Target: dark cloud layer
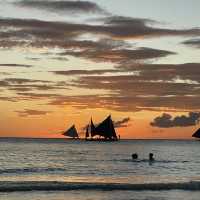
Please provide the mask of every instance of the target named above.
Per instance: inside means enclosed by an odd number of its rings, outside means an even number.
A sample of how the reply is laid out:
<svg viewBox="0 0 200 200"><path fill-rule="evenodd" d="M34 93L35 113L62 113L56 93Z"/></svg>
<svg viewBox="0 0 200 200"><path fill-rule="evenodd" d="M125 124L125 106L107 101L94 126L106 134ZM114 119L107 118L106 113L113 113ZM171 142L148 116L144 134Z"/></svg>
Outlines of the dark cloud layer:
<svg viewBox="0 0 200 200"><path fill-rule="evenodd" d="M38 80L22 78L6 78L2 80L0 80L0 88L2 88L6 89L10 91L15 91L19 92L28 91L36 91L36 92L40 91L55 90L59 90L68 89L65 82L57 82L42 80Z"/></svg>
<svg viewBox="0 0 200 200"><path fill-rule="evenodd" d="M157 27L157 22L152 20L132 18L116 16L112 16L99 19L97 19L98 23L88 24L77 24L62 22L43 21L32 19L0 19L0 48L12 48L16 47L25 48L34 48L57 49L62 50L54 56L67 59L68 55L98 62L111 62L115 64L114 69L92 70L71 70L61 71L58 69L54 73L57 75L76 76L70 84L64 83L39 81L23 79L6 79L0 80L0 87L11 92L16 92L16 100L45 100L48 104L57 106L70 105L81 109L88 108L106 108L119 111L139 111L143 109L167 109L200 110L199 96L200 92L200 63L191 63L179 65L164 65L144 64L151 59L163 57L176 54L173 52L159 49L145 48L147 47L139 48L126 43L126 39L139 39L166 36L200 36L200 29L166 29ZM102 90L106 94L92 95L83 95L65 96L62 90L67 89L67 86L85 89ZM37 7L40 5L48 9L61 10L60 5L57 7L58 2L63 2L65 1L22 1L19 3L24 6ZM84 34L95 37L96 40L80 40ZM71 10L84 10L82 4L78 0L79 7ZM62 9L67 9L66 5L73 1L66 1ZM54 93L47 94L42 91L53 90ZM91 10L99 9L95 3ZM7 66L13 67L17 67L17 64L8 64ZM7 99L2 97L2 101ZM136 64L138 61L142 64ZM27 65L19 65L25 67ZM2 64L0 66L6 66Z"/></svg>
<svg viewBox="0 0 200 200"><path fill-rule="evenodd" d="M123 111L124 112L128 111L153 110L165 110L169 109L174 110L200 110L200 104L199 100L200 96L200 89L199 85L200 75L200 64L190 63L189 64L177 65L170 65L140 64L122 66L117 69L95 70L78 70L56 71L52 73L68 76L76 76L73 81L67 82L56 82L27 79L8 78L0 81L0 87L11 91L15 91L18 96L16 100L45 100L48 104L57 106L70 105L80 109L91 108L107 108L111 110ZM72 87L95 90L102 90L101 95L83 95L67 96L63 93L64 89L69 89ZM44 94L40 91L56 91L56 94ZM102 94L106 91L105 95Z"/></svg>
<svg viewBox="0 0 200 200"><path fill-rule="evenodd" d="M33 65L25 64L0 64L0 67L22 67L26 68L33 67Z"/></svg>
<svg viewBox="0 0 200 200"><path fill-rule="evenodd" d="M175 65L156 65L152 64L138 65L132 65L117 69L95 70L78 70L56 71L52 73L68 76L77 76L70 83L64 82L54 82L30 79L12 78L7 78L0 81L0 87L11 91L15 91L18 96L15 100L45 100L48 104L57 106L70 105L80 109L91 108L106 108L119 111L139 111L144 109L147 110L165 110L169 109L176 110L200 110L200 104L199 100L200 89L199 84L200 76L200 64L196 63L191 64ZM90 95L64 96L63 89L70 89L71 86L79 88L96 90L97 89L106 92L106 95ZM56 94L44 94L40 91L49 91L47 90L56 91ZM126 74L120 74L121 72Z"/></svg>
<svg viewBox="0 0 200 200"><path fill-rule="evenodd" d="M22 100L30 101L37 100L45 100L45 101L49 100L53 100L59 98L60 98L61 95L53 93L40 93L42 92L38 93L34 92L18 91L17 93L17 97L15 99L19 101Z"/></svg>
<svg viewBox="0 0 200 200"><path fill-rule="evenodd" d="M131 119L128 117L121 120L117 121L115 121L114 124L116 128L127 127L128 125L127 126L128 123Z"/></svg>
<svg viewBox="0 0 200 200"><path fill-rule="evenodd" d="M71 56L78 57L96 62L111 62L116 64L127 65L127 63L138 61L146 61L150 59L153 59L175 54L174 52L164 50L142 47L144 48L134 48L127 44L123 39L129 38L166 36L171 35L200 35L200 29L182 30L178 30L158 29L149 25L149 23L155 23L154 21L143 19L138 19L114 16L112 17L103 18L104 22L102 25L76 24L70 23L45 21L30 19L0 19L0 27L3 29L8 31L0 31L0 48L12 48L16 47L25 48L29 47L36 48L44 48L51 49L58 48L62 50L62 53L58 53L59 58L67 59L67 56ZM79 40L77 39L84 34L92 34L97 37L106 35L107 39L97 39L96 41L88 40Z"/></svg>
<svg viewBox="0 0 200 200"><path fill-rule="evenodd" d="M184 64L137 64L125 65L119 66L119 69L130 71L140 71L140 77L138 77L138 80L152 80L164 82L168 80L169 81L173 79L179 78L180 79L188 80L188 84L190 80L199 82L200 78L200 63L186 63Z"/></svg>
<svg viewBox="0 0 200 200"><path fill-rule="evenodd" d="M107 73L113 73L120 72L120 70L110 69L111 70L107 69L105 70L75 70L59 71L52 71L52 73L59 75L69 76L80 75L78 76L83 75L101 75Z"/></svg>
<svg viewBox="0 0 200 200"><path fill-rule="evenodd" d="M91 108L93 109L100 108L123 112L136 112L144 110L157 111L169 110L173 111L182 110L186 111L187 110L200 110L200 105L199 98L200 96L187 96L183 95L173 96L148 96L144 97L140 96L135 96L128 93L128 95L124 95L120 96L120 94L100 95L87 95L65 96L58 96L54 98L49 99L49 105L60 106L72 106L78 109L86 109ZM30 95L29 99L32 99Z"/></svg>
<svg viewBox="0 0 200 200"><path fill-rule="evenodd" d="M183 44L193 47L200 48L200 38L195 38L197 39L192 39L184 41Z"/></svg>
<svg viewBox="0 0 200 200"><path fill-rule="evenodd" d="M73 1L67 0L69 1L65 1L57 0L59 1L41 0L21 0L23 1L16 2L15 5L16 5L29 8L35 8L39 9L52 11L59 12L67 12L71 14L76 13L74 14L86 13L84 14L92 13L96 13L105 14L106 12L96 4L92 2L88 1Z"/></svg>
<svg viewBox="0 0 200 200"><path fill-rule="evenodd" d="M104 18L98 20L102 21L103 25L93 26L89 25L83 25L83 26L76 24L76 28L81 32L81 30L85 32L97 34L101 34L116 38L127 38L148 37L166 36L189 35L200 35L200 30L196 28L188 30L180 29L181 30L175 29L167 29L152 27L151 24L157 24L157 22L153 20L147 19L141 19L128 17L118 16L112 16ZM79 14L81 13L85 13L87 14L91 12L94 13L106 13L106 11L101 8L96 4L92 2L86 1L51 1L31 0L27 1L23 0L14 4L25 7L41 9L53 11L62 11ZM73 27L69 26L68 30ZM73 30L75 27L75 26L74 25Z"/></svg>
<svg viewBox="0 0 200 200"><path fill-rule="evenodd" d="M0 96L0 101L6 101L13 102L17 102L19 100L15 97L10 97Z"/></svg>
<svg viewBox="0 0 200 200"><path fill-rule="evenodd" d="M81 47L74 39L83 34L93 34L96 36L103 35L112 39L119 39L134 38L166 36L170 35L175 36L179 35L182 36L200 35L200 29L178 30L164 29L156 28L146 25L146 19L135 19L133 18L129 19L120 17L121 20L114 19L109 19L109 23L104 24L100 25L78 24L59 22L44 21L31 19L0 19L0 27L8 31L0 31L1 47L22 46L20 45L26 46L26 45L38 47L56 47L67 48L71 43L76 46ZM89 45L92 43L91 40Z"/></svg>
<svg viewBox="0 0 200 200"><path fill-rule="evenodd" d="M144 109L165 110L169 109L176 110L200 110L200 104L199 100L200 89L199 84L200 76L200 64L196 63L187 63L189 64L173 65L156 65L152 64L138 65L133 65L119 68L123 73L127 70L127 75L117 74L113 71L110 75L101 74L101 76L95 75L96 71L92 71L88 73L88 71L67 71L66 74L81 75L79 78L74 80L71 84L76 87L96 90L97 89L106 91L110 95L88 96L60 97L56 100L51 101L51 104L58 105L67 105L72 101L74 105L81 108L96 107L105 107L113 110L128 111L138 111ZM65 72L60 73L65 75Z"/></svg>
<svg viewBox="0 0 200 200"><path fill-rule="evenodd" d="M109 90L116 93L117 92L119 96L155 96L159 97L164 96L194 95L195 96L199 94L200 90L199 85L197 84L190 84L182 82L183 83L177 83L173 81L172 82L155 80L153 79L143 79L146 78L141 76L127 75L121 75L117 76L102 76L80 77L80 79L76 81L74 86L86 88L91 89L102 89Z"/></svg>
<svg viewBox="0 0 200 200"><path fill-rule="evenodd" d="M53 83L50 81L43 80L39 80L24 78L7 78L3 80L5 81L12 84L19 84L34 83Z"/></svg>
<svg viewBox="0 0 200 200"><path fill-rule="evenodd" d="M200 33L200 29L195 28L190 30L184 29L180 30L176 29L166 29L153 27L149 24L154 24L154 26L157 22L152 20L146 19L142 19L126 17L118 16L107 17L105 24L107 24L106 28L104 30L108 35L112 35L113 37L124 38L150 37L165 36L174 36L195 35L199 35Z"/></svg>
<svg viewBox="0 0 200 200"><path fill-rule="evenodd" d="M151 59L156 58L163 57L174 54L174 52L156 49L147 48L143 47L143 48L134 49L128 48L127 43L119 40L115 40L111 38L102 40L94 41L87 40L81 41L76 40L77 37L85 33L103 34L102 29L113 28L104 26L100 27L89 25L72 24L57 22L51 22L35 20L9 19L0 19L0 27L4 27L11 28L5 36L4 33L0 33L4 35L0 42L0 46L3 48L8 48L20 46L25 48L28 47L44 48L42 47L51 48L60 48L65 52L58 55L64 58L69 55L86 59L92 60L96 62L110 62L121 63L129 61ZM12 28L17 28L13 31Z"/></svg>
<svg viewBox="0 0 200 200"><path fill-rule="evenodd" d="M195 125L199 123L200 117L200 113L191 112L187 115L189 116L181 115L183 116L177 116L173 118L170 114L165 113L164 112L162 116L158 117L156 117L151 124L150 122L151 126L162 128L180 127L194 126Z"/></svg>
<svg viewBox="0 0 200 200"><path fill-rule="evenodd" d="M68 52L65 54L70 54L77 57L82 57L91 60L95 62L105 62L122 63L129 62L137 60L141 60L152 59L166 56L175 54L175 53L168 51L161 50L149 48L139 48L135 50L127 49L122 49L118 50L112 49L106 49L102 50L98 49L88 50L84 50L80 52Z"/></svg>
<svg viewBox="0 0 200 200"><path fill-rule="evenodd" d="M35 116L37 116L45 115L51 112L49 111L44 111L38 110L26 109L23 111L14 111L19 114L20 117L24 117Z"/></svg>

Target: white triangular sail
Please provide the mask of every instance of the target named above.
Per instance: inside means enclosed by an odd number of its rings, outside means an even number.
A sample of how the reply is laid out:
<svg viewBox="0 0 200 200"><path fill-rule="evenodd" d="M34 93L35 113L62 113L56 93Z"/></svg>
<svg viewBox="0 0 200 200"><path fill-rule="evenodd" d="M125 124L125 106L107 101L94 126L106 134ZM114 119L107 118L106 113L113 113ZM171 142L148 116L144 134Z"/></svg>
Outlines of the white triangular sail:
<svg viewBox="0 0 200 200"><path fill-rule="evenodd" d="M74 138L78 138L78 136L79 138L78 133L76 129L74 124L73 126L63 133L64 136L66 136Z"/></svg>

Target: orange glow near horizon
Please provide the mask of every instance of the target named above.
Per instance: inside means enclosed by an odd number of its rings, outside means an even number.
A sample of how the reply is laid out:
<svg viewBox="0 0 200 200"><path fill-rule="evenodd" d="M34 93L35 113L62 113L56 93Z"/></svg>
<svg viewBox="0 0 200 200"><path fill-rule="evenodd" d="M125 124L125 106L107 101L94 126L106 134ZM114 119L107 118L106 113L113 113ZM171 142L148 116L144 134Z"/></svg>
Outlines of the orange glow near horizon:
<svg viewBox="0 0 200 200"><path fill-rule="evenodd" d="M127 123L127 127L117 128L116 130L117 134L121 136L121 139L191 139L191 134L195 131L197 127L190 127L186 128L182 127L178 128L155 128L150 126L150 121L156 116L158 116L159 112L147 111L143 111L132 113L113 112L108 110L100 109L86 109L78 110L72 107L68 106L63 106L45 115L37 116L33 116L19 117L17 113L10 112L10 113L7 112L9 107L6 103L2 108L3 113L9 114L1 119L1 130L0 137L19 137L42 138L66 138L61 134L74 123L80 135L83 139L85 134L83 128L90 122L91 116L93 120L97 124L111 114L114 121L118 121L126 117L130 117L130 121ZM12 121L12 126L8 125L7 121Z"/></svg>

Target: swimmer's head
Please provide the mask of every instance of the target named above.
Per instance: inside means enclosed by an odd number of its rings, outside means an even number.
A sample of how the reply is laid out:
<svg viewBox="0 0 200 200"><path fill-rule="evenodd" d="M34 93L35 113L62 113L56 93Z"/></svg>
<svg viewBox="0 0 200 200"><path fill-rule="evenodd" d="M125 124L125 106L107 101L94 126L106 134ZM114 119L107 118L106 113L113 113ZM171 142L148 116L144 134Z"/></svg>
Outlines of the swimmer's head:
<svg viewBox="0 0 200 200"><path fill-rule="evenodd" d="M149 153L149 160L154 160L154 157L153 159L154 154L153 153Z"/></svg>
<svg viewBox="0 0 200 200"><path fill-rule="evenodd" d="M132 155L132 159L137 159L138 157L139 156L135 153L133 154Z"/></svg>

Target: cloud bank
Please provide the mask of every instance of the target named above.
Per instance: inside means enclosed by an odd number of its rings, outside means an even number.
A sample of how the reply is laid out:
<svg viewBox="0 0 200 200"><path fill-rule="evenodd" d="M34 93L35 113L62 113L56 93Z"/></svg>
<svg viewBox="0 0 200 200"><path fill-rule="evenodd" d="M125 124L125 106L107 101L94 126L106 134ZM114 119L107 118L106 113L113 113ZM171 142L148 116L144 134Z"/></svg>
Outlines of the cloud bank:
<svg viewBox="0 0 200 200"><path fill-rule="evenodd" d="M77 38L85 34L90 34L94 36L94 37L98 36L107 37L111 41L122 40L127 39L148 38L166 36L194 36L192 35L200 36L200 29L177 30L157 28L149 26L146 19L138 19L133 18L129 19L120 17L121 21L116 16L114 19L106 18L103 20L109 20L99 25L89 24L80 24L74 23L45 21L33 19L0 19L0 28L2 28L0 32L0 36L1 40L0 47L5 48L9 48L19 46L31 46L40 48L42 47L46 47L50 48L57 47L65 49L69 49L72 47L92 47L96 46L100 47L102 42L100 39L100 43L95 43L91 41L82 41L82 43L77 42Z"/></svg>
<svg viewBox="0 0 200 200"><path fill-rule="evenodd" d="M193 39L187 40L182 43L183 44L193 47L198 48L200 48L200 38L197 38Z"/></svg>
<svg viewBox="0 0 200 200"><path fill-rule="evenodd" d="M117 128L127 127L128 126L128 122L131 120L128 116L127 118L125 118L121 120L114 122L114 126Z"/></svg>
<svg viewBox="0 0 200 200"><path fill-rule="evenodd" d="M0 67L14 67L12 68L17 67L21 67L28 68L33 67L33 65L25 64L0 64Z"/></svg>
<svg viewBox="0 0 200 200"><path fill-rule="evenodd" d="M190 112L188 115L188 116L183 115L174 117L174 119L170 114L164 113L162 114L164 115L155 118L150 124L150 125L154 127L165 128L180 127L184 127L193 126L199 123L200 117L200 113Z"/></svg>
<svg viewBox="0 0 200 200"><path fill-rule="evenodd" d="M4 79L0 80L0 86L4 91L15 92L15 97L16 101L25 100L29 101L38 100L45 100L47 104L57 106L70 105L81 109L88 108L106 108L119 111L139 111L145 109L147 110L166 109L200 110L200 104L199 100L200 94L200 63L172 64L149 64L155 59L176 55L176 53L169 50L144 47L139 47L131 42L144 39L174 36L188 37L200 35L200 29L196 28L189 29L161 28L157 21L152 20L127 17L112 15L99 17L94 20L81 23L42 20L34 19L0 18L0 49L17 48L25 49L28 48L45 49L47 52L51 50L59 50L54 54L55 58L66 59L73 57L96 63L102 63L102 69L96 69L86 70L87 66L78 70L69 70L66 64L66 70L56 68L56 71L50 71L56 76L55 81L61 75L59 78L67 80L63 82L47 82L40 80L36 81L23 79ZM69 14L69 12L80 13L101 13L105 11L94 3L87 1L40 1L32 0L28 1L22 0L14 4L26 9L33 8L57 12L63 11ZM103 93L96 95L79 95L79 89L89 91L87 90L100 91ZM0 66L17 67L32 67L28 65L8 64L0 64ZM77 89L75 94L69 96L65 89L73 89ZM114 67L106 68L105 63L111 64ZM190 41L191 44L197 44L199 40ZM74 79L68 82L69 75ZM52 91L48 94L43 92L47 91ZM2 100L11 99L1 97ZM48 77L49 70L46 73Z"/></svg>
<svg viewBox="0 0 200 200"><path fill-rule="evenodd" d="M19 114L20 117L24 117L35 116L37 116L45 115L52 112L48 111L44 111L38 110L26 109L23 111L14 111Z"/></svg>
<svg viewBox="0 0 200 200"><path fill-rule="evenodd" d="M71 0L65 1L59 1L41 0L23 0L21 1L15 2L15 5L28 8L36 8L36 9L52 11L59 12L67 12L71 14L79 14L84 13L86 14L91 13L95 13L104 14L107 12L101 8L95 3L88 1L69 1Z"/></svg>

